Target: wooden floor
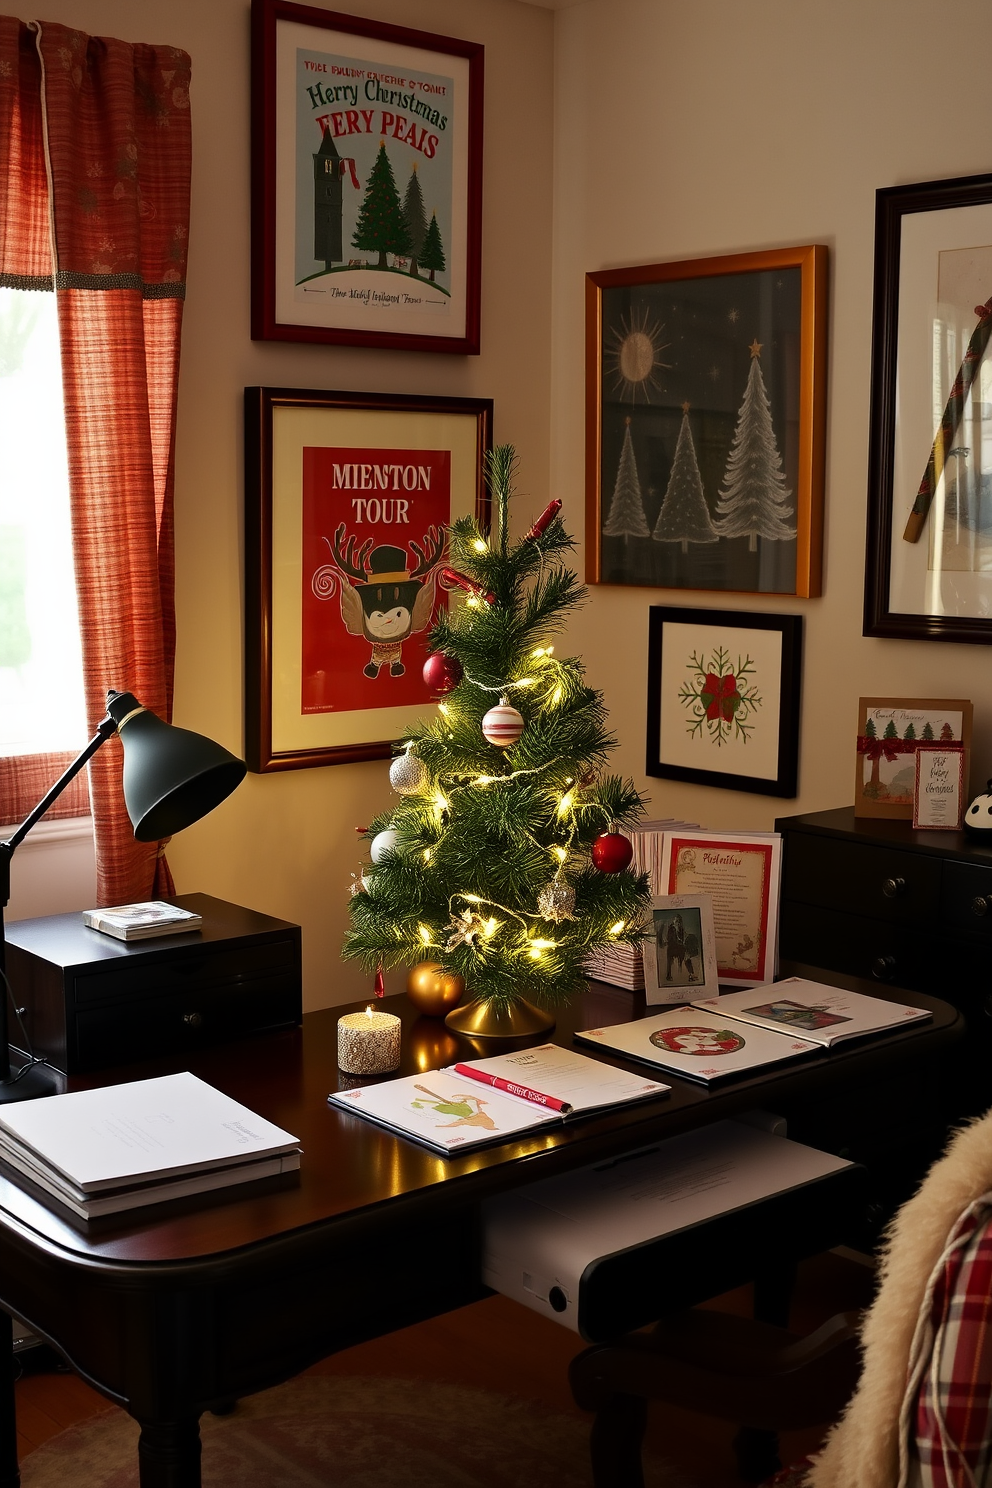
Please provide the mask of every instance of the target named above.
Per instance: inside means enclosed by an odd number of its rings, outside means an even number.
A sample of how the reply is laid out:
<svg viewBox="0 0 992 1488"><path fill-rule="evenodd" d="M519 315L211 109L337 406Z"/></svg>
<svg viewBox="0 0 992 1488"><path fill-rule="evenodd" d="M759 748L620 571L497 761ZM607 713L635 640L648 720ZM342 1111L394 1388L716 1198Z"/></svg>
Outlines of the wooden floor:
<svg viewBox="0 0 992 1488"><path fill-rule="evenodd" d="M586 1346L575 1334L500 1296L346 1351L316 1365L312 1372L427 1378L532 1399L562 1413L581 1416L572 1403L567 1381L568 1361ZM693 1413L656 1405L651 1412L647 1443L691 1478L695 1488L733 1488L737 1481L731 1445L734 1428ZM20 1459L62 1429L108 1407L105 1399L69 1373L28 1373L17 1385L18 1445ZM854 1258L830 1252L801 1265L790 1324L795 1331L807 1332L836 1312L862 1307L870 1302L874 1277L870 1268ZM789 1462L816 1448L821 1431L789 1434L782 1442L783 1461ZM751 1296L745 1287L708 1304L729 1311L750 1313Z"/></svg>

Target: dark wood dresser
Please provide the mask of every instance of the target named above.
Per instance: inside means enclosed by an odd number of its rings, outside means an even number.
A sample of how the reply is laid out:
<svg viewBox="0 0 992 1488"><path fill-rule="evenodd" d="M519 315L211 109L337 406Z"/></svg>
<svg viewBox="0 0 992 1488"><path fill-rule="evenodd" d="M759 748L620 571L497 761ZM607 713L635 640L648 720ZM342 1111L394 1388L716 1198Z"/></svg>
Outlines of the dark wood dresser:
<svg viewBox="0 0 992 1488"><path fill-rule="evenodd" d="M910 822L855 817L852 806L821 812L782 818L775 822L784 839L780 921L780 957L876 980L943 998L961 1010L967 1021L967 1092L961 1091L961 1114L992 1104L992 850L962 832L914 831Z"/></svg>

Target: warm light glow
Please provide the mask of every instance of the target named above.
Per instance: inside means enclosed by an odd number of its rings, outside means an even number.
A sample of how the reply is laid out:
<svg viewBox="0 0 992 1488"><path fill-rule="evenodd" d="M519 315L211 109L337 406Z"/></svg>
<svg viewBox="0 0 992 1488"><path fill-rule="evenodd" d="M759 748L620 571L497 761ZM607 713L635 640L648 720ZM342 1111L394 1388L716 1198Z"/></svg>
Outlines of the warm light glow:
<svg viewBox="0 0 992 1488"><path fill-rule="evenodd" d="M560 862L564 863L568 856L568 849L560 844L552 845L551 852L556 856Z"/></svg>
<svg viewBox="0 0 992 1488"><path fill-rule="evenodd" d="M544 647L539 647L531 652L531 659L540 659L546 655L546 651Z"/></svg>
<svg viewBox="0 0 992 1488"><path fill-rule="evenodd" d="M619 935L625 928L625 920L620 920L611 926L608 933L612 935Z"/></svg>
<svg viewBox="0 0 992 1488"><path fill-rule="evenodd" d="M439 711L443 716L448 717L450 711L447 704L443 702L439 702L437 706L438 706Z"/></svg>
<svg viewBox="0 0 992 1488"><path fill-rule="evenodd" d="M470 593L467 597L466 603L469 607L478 608L479 604L478 600L475 594Z"/></svg>
<svg viewBox="0 0 992 1488"><path fill-rule="evenodd" d="M459 896L470 903L481 903L482 901L479 896L469 893L465 893Z"/></svg>
<svg viewBox="0 0 992 1488"><path fill-rule="evenodd" d="M370 1021L374 1017L373 1007L368 1004L365 1010L366 1015Z"/></svg>
<svg viewBox="0 0 992 1488"><path fill-rule="evenodd" d="M428 847L424 849L422 856L425 863L430 862L432 855L432 849Z"/></svg>
<svg viewBox="0 0 992 1488"><path fill-rule="evenodd" d="M535 947L530 947L529 954L532 959L538 960L542 958L544 952L540 949Z"/></svg>
<svg viewBox="0 0 992 1488"><path fill-rule="evenodd" d="M436 811L441 812L448 810L450 805L448 801L440 791L435 795L433 804Z"/></svg>
<svg viewBox="0 0 992 1488"><path fill-rule="evenodd" d="M561 797L557 808L558 816L563 817L568 815L574 802L574 790L570 789Z"/></svg>
<svg viewBox="0 0 992 1488"><path fill-rule="evenodd" d="M531 947L541 950L555 948L557 943L552 940L539 938L535 938L529 942Z"/></svg>
<svg viewBox="0 0 992 1488"><path fill-rule="evenodd" d="M487 543L481 537L475 539L473 542L473 547L475 551L481 554L487 551Z"/></svg>
<svg viewBox="0 0 992 1488"><path fill-rule="evenodd" d="M483 787L487 786L493 782L494 778L488 775L479 775L474 782L476 786Z"/></svg>
<svg viewBox="0 0 992 1488"><path fill-rule="evenodd" d="M429 946L431 943L431 932L429 928L422 924L418 924L418 932L424 944Z"/></svg>
<svg viewBox="0 0 992 1488"><path fill-rule="evenodd" d="M535 685L535 679L530 677L525 677L518 680L513 686L523 688Z"/></svg>
<svg viewBox="0 0 992 1488"><path fill-rule="evenodd" d="M491 939L499 927L501 922L494 917L490 917L485 924L483 933L487 939Z"/></svg>
<svg viewBox="0 0 992 1488"><path fill-rule="evenodd" d="M562 685L557 683L549 699L549 705L555 707L561 702L564 692Z"/></svg>

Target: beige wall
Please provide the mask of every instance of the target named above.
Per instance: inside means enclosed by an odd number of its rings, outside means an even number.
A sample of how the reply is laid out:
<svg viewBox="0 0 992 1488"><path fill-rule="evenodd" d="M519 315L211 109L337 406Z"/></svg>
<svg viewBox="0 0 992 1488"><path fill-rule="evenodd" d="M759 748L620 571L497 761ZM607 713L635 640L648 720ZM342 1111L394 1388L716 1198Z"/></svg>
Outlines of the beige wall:
<svg viewBox="0 0 992 1488"><path fill-rule="evenodd" d="M178 651L175 719L242 750L243 473L241 400L244 385L263 385L493 397L496 438L517 444L529 489L542 498L548 483L553 15L515 0L350 0L340 9L486 44L482 356L409 354L254 342L249 337L249 0L46 0L43 15L97 34L183 46L192 56L193 179L189 273L183 339L176 482ZM354 831L392 799L384 762L250 776L231 799L174 841L169 855L179 891L203 890L303 925L305 1005L315 1008L363 996L369 979L338 955L346 925L349 876L360 864Z"/></svg>
<svg viewBox="0 0 992 1488"><path fill-rule="evenodd" d="M770 827L774 815L850 804L853 796L855 712L859 694L972 697L977 712L973 781L992 773L992 655L983 647L866 639L861 636L865 525L875 190L879 187L992 170L992 131L987 103L968 106L967 58L984 56L992 39L992 9L981 0L723 0L589 0L556 16L555 292L553 339L552 486L577 520L583 486L582 331L583 273L601 268L814 242L828 244L831 258L825 584L823 598L803 602L732 597L726 606L806 615L799 799L793 803L643 777L647 610L650 603L724 604L720 595L603 587L572 630L593 684L604 689L621 743L617 764L651 792L654 815L684 815L713 827Z"/></svg>

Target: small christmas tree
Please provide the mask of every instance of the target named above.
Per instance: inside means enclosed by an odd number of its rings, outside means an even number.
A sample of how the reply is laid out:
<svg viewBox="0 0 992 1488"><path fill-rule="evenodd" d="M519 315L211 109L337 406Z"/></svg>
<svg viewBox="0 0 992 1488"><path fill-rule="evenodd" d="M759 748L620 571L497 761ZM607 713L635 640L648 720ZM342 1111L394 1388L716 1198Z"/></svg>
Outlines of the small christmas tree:
<svg viewBox="0 0 992 1488"><path fill-rule="evenodd" d="M387 155L384 141L381 141L378 153L371 170L352 240L353 245L361 250L378 252L377 268L387 268L386 253L399 256L407 254L411 246L411 238L397 190L391 164Z"/></svg>
<svg viewBox="0 0 992 1488"><path fill-rule="evenodd" d="M625 419L625 431L613 494L607 519L603 527L603 536L623 536L626 541L630 536L647 537L651 533L644 514L642 495L630 431L630 417Z"/></svg>
<svg viewBox="0 0 992 1488"><path fill-rule="evenodd" d="M436 273L445 271L446 263L440 231L437 223L436 214L432 213L432 217L421 248L419 262L421 267L429 270L429 281L434 284Z"/></svg>
<svg viewBox="0 0 992 1488"><path fill-rule="evenodd" d="M389 773L400 798L366 828L375 860L351 901L352 925L343 950L371 970L429 960L462 977L482 1014L473 1031L498 1033L510 1011L530 998L547 1008L566 1000L585 984L584 962L599 946L640 942L649 894L646 877L628 872L629 845L615 827L637 821L643 804L631 781L599 773L615 743L607 728L602 696L585 685L580 661L554 657L553 637L584 596L575 574L555 560L572 546L553 503L523 540L511 544L506 519L515 461L511 447L496 448L488 461L495 530L483 534L473 517L459 520L450 531L450 561L469 589L467 602L449 615L443 611L429 638L433 652L444 660L450 686L434 719L411 727Z"/></svg>
<svg viewBox="0 0 992 1488"><path fill-rule="evenodd" d="M428 229L422 191L420 185L415 163L408 182L403 204L403 213L410 239L410 261L409 271L412 277L418 277L418 265Z"/></svg>
<svg viewBox="0 0 992 1488"><path fill-rule="evenodd" d="M687 554L689 543L715 543L720 539L711 519L704 492L688 418L689 403L682 404L683 416L668 484L653 534L654 540L662 542L680 542L682 552Z"/></svg>
<svg viewBox="0 0 992 1488"><path fill-rule="evenodd" d="M758 537L771 541L795 539L796 531L789 520L793 515L772 423L770 406L759 362L761 348L755 339L750 348L751 358L749 377L740 410L717 507L719 535L726 538L748 537L748 551L756 551Z"/></svg>

